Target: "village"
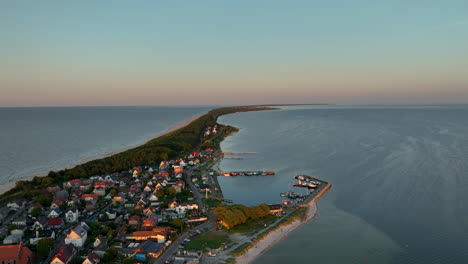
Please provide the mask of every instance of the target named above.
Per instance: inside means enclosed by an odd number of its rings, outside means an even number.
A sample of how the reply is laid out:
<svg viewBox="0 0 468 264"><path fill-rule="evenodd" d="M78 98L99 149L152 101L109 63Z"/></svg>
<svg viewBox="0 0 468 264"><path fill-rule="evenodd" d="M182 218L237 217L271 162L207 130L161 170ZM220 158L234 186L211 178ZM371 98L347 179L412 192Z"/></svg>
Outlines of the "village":
<svg viewBox="0 0 468 264"><path fill-rule="evenodd" d="M20 199L10 202L0 209L0 236L1 240L0 251L2 263L49 263L58 264L79 263L88 264L109 263L205 263L204 258L209 258L212 253L199 250L186 250L185 245L195 236L210 229L218 229L217 221L211 209L206 205L207 201L224 202L216 178L218 174L209 169L214 162L218 162L222 157L222 153L214 148L206 148L173 160L163 161L157 166L138 166L131 169L106 175L98 175L87 178L76 179L42 189L40 195L26 199ZM217 133L216 127L206 129L204 137ZM272 207L273 214L278 214L277 205Z"/></svg>

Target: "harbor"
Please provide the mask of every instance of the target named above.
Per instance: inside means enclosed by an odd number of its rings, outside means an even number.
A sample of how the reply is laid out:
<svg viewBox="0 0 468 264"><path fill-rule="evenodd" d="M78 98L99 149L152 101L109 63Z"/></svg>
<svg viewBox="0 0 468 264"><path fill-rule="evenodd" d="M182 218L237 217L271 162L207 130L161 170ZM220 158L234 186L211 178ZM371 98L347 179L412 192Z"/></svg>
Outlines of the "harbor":
<svg viewBox="0 0 468 264"><path fill-rule="evenodd" d="M281 202L285 206L303 206L307 205L321 197L326 191L331 188L331 184L325 181L315 178L311 176L301 174L299 175L293 176L292 188L285 192L279 195L285 199Z"/></svg>

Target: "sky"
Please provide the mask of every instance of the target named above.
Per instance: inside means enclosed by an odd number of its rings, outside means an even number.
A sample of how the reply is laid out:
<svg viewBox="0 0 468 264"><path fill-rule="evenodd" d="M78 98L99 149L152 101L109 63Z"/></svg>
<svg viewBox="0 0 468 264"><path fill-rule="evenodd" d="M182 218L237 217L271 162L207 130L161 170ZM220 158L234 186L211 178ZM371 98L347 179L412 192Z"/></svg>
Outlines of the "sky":
<svg viewBox="0 0 468 264"><path fill-rule="evenodd" d="M292 103L382 104L468 103L468 0L334 0L312 1L280 0L145 1L26 1L0 1L0 106L71 106L102 105L200 105Z"/></svg>

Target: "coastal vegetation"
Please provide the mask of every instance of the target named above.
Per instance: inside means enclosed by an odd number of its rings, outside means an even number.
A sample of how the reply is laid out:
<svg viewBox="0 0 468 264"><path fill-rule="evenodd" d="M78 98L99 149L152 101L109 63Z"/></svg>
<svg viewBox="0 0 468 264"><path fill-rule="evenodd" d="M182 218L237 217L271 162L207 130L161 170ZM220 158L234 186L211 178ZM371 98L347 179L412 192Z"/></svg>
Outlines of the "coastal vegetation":
<svg viewBox="0 0 468 264"><path fill-rule="evenodd" d="M189 124L183 127L153 139L142 145L104 158L94 160L75 166L74 168L57 171L50 171L48 175L44 177L35 176L32 181L17 181L15 187L0 196L0 204L22 197L34 197L41 193L40 189L56 184L60 184L69 180L89 177L95 175L102 175L109 174L114 172L127 170L139 165L158 165L161 161L174 159L195 149L211 147L215 148L219 148L219 144L226 135L237 131L237 128L217 124L217 118L223 115L240 112L264 110L273 109L269 107L243 106L236 107L225 107L212 110L194 120ZM225 130L223 134L213 138L205 139L203 135L205 128L217 125L222 129ZM45 201L46 197L41 197Z"/></svg>
<svg viewBox="0 0 468 264"><path fill-rule="evenodd" d="M232 228L238 225L246 223L249 220L253 220L262 218L268 216L270 211L268 204L261 204L257 206L250 207L243 205L238 204L232 205L227 205L221 204L214 209L214 213L218 220L221 225L228 229Z"/></svg>

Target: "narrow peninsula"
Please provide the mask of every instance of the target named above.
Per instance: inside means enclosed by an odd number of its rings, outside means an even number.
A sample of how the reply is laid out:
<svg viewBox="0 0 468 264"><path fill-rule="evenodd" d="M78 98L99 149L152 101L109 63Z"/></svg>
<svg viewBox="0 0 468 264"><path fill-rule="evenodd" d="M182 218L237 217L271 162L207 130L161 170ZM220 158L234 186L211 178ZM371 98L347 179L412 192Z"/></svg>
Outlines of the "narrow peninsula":
<svg viewBox="0 0 468 264"><path fill-rule="evenodd" d="M243 159L232 155L240 154L245 156L253 153L223 153L219 145L226 137L237 132L238 128L216 122L219 116L241 112L275 110L270 106L239 106L214 109L200 116L184 126L155 138L142 145L105 157L89 161L69 169L51 171L45 176L36 176L30 180L17 181L14 187L0 195L0 226L1 250L17 251L19 256L27 258L34 263L242 263L249 263L292 231L317 214L316 201L332 186L328 182L305 175L291 175L295 187L305 189L305 195L290 191L281 194L283 201L277 204L261 204L249 207L226 199L218 182L217 177L274 176L274 171L252 171L228 172L220 170L219 163L224 158Z"/></svg>

